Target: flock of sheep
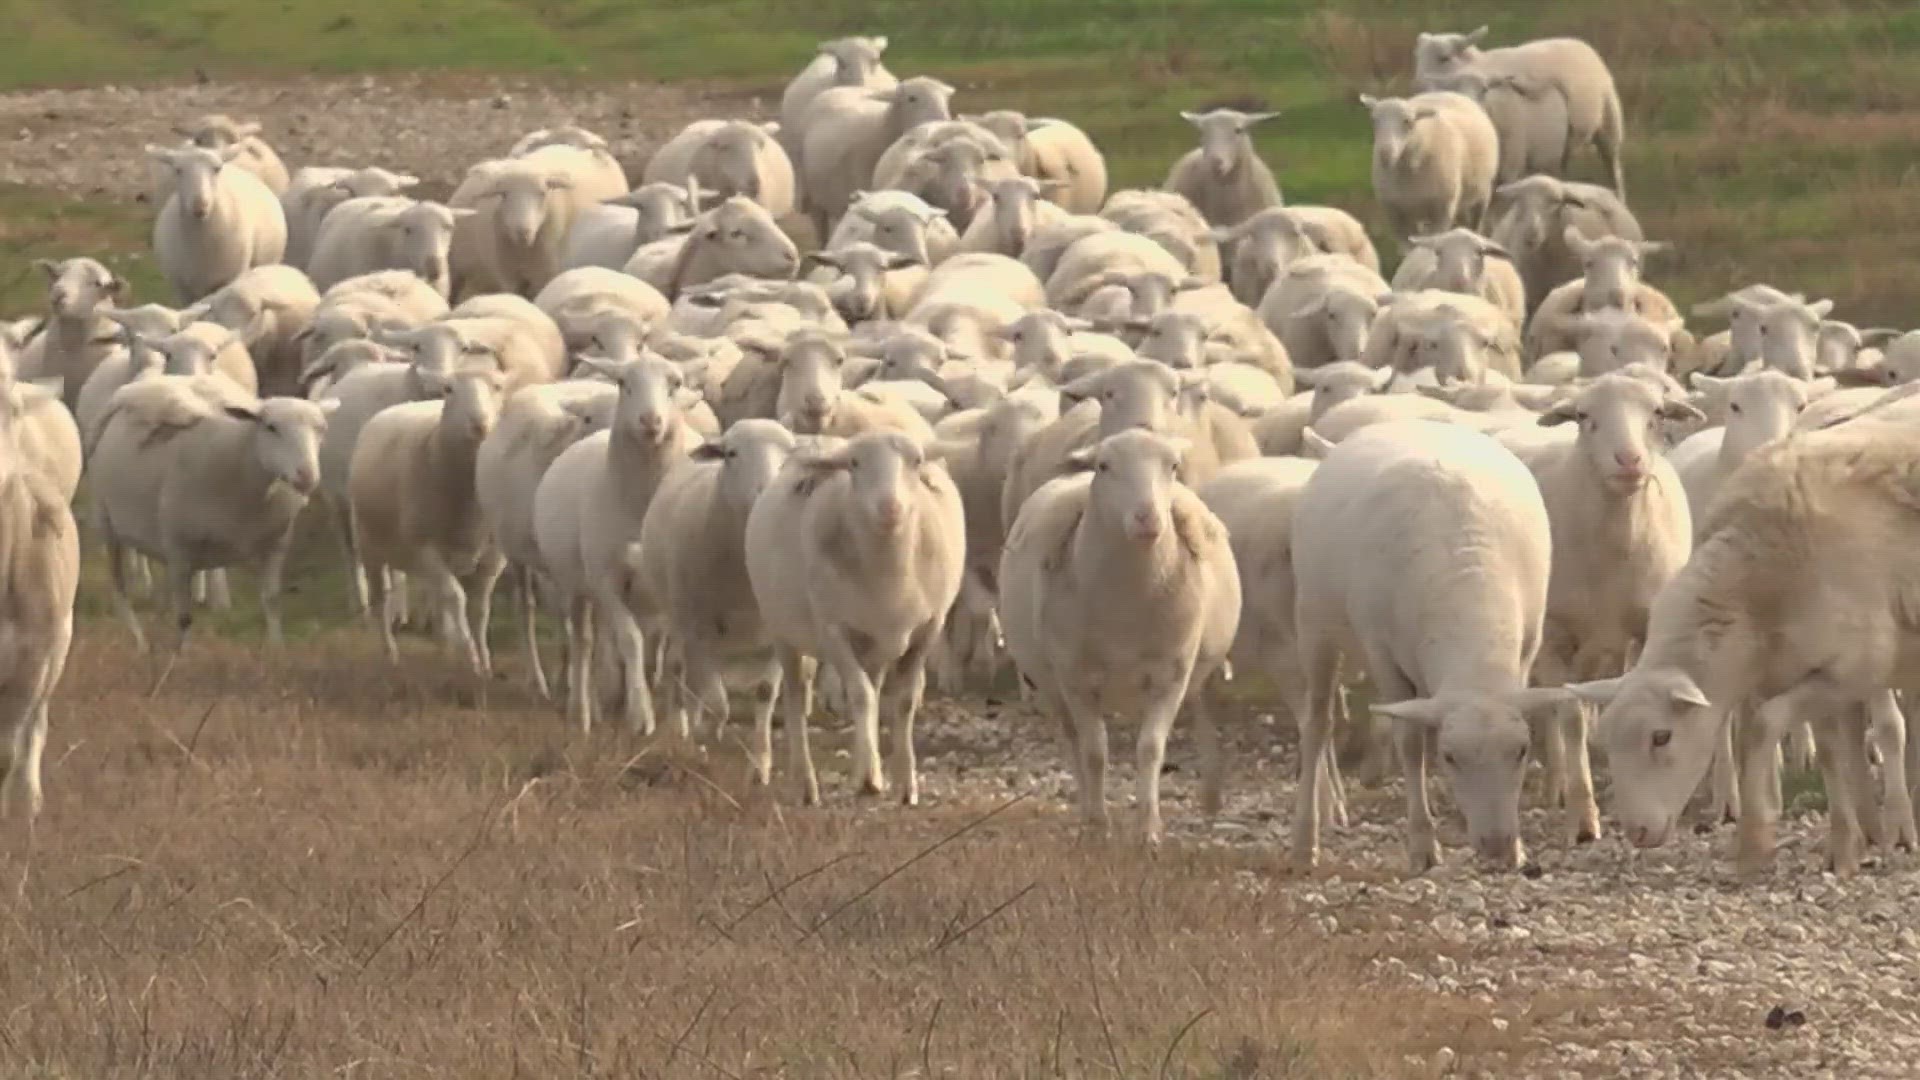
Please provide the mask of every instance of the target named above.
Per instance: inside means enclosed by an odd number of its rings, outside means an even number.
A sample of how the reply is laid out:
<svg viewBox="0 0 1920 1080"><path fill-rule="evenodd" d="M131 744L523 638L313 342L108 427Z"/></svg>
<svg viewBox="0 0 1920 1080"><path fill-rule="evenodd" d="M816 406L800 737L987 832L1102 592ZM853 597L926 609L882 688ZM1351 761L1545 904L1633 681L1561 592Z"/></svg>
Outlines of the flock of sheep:
<svg viewBox="0 0 1920 1080"><path fill-rule="evenodd" d="M406 196L416 179L378 168L285 168L254 125L205 116L155 161L157 263L185 307L127 306L126 282L89 257L50 263L47 312L9 327L0 404L0 719L8 728L5 780L37 812L48 705L70 642L79 550L72 501L108 550L116 608L145 647L131 597L158 578L184 646L196 603L227 604L226 569L253 566L273 641L285 558L306 506L327 503L352 574L351 597L394 658L414 586L476 675L490 674L490 598L505 571L526 614L529 677L582 729L609 715L636 732L712 736L727 719L729 686L753 686L752 771L771 781L773 713L782 710L793 784L820 800L806 732L814 680L854 731L853 784L917 801L912 723L927 682L991 677L1009 656L1028 695L1059 720L1089 826L1105 827L1106 716L1138 718L1137 781L1146 837L1159 838L1158 782L1169 729L1189 711L1205 758L1203 802L1217 808L1224 767L1210 703L1234 674L1266 677L1294 708L1303 744L1292 854L1312 863L1322 822L1345 817L1337 729L1371 778L1396 757L1407 781L1408 857L1417 871L1439 859L1424 780L1431 765L1447 778L1478 856L1518 866L1521 784L1537 744L1572 842L1600 834L1587 729L1605 751L1613 813L1631 843L1662 844L1711 772L1709 814L1739 819L1742 856L1769 860L1783 737L1824 769L1832 810L1831 861L1848 870L1866 841L1912 845L1915 769L1895 691L1920 658L1920 564L1905 561L1920 515L1920 431L1898 385L1920 376L1920 338L1826 320L1832 304L1754 284L1695 312L1731 325L1699 339L1642 270L1652 253L1621 192L1622 109L1604 61L1572 38L1481 50L1484 32L1419 36L1413 97L1372 99L1373 189L1404 255L1390 283L1360 222L1335 207L1287 206L1247 131L1273 114L1187 113L1200 138L1159 190L1109 190L1100 150L1072 123L1005 112L955 118L950 86L886 71L883 37L828 41L788 88L777 123L701 120L661 147L636 188L592 132L542 129L470 171L444 204ZM564 688L550 685L530 616L543 605L565 622ZM1612 187L1564 180L1571 156L1592 145ZM1372 684L1371 710L1346 715L1342 661ZM822 243L803 258L781 221L802 213Z"/></svg>

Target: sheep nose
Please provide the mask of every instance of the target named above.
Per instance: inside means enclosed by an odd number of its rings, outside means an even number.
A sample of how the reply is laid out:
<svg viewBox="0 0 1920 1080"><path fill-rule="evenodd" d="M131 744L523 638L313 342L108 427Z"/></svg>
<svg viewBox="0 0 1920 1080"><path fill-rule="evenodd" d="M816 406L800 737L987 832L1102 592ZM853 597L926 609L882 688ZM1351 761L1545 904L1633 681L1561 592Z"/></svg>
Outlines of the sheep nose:
<svg viewBox="0 0 1920 1080"><path fill-rule="evenodd" d="M880 524L888 530L898 526L904 515L904 503L898 496L888 495L880 498L876 505L876 516Z"/></svg>
<svg viewBox="0 0 1920 1080"><path fill-rule="evenodd" d="M640 432L650 440L657 440L663 433L666 427L666 420L664 416L655 414L641 417L636 424Z"/></svg>
<svg viewBox="0 0 1920 1080"><path fill-rule="evenodd" d="M1133 538L1144 541L1151 541L1157 539L1161 533L1163 526L1159 515L1150 508L1134 511L1129 522L1129 533Z"/></svg>
<svg viewBox="0 0 1920 1080"><path fill-rule="evenodd" d="M1630 475L1639 475L1644 469L1644 462L1642 456L1636 452L1618 452L1614 455L1616 462L1624 473Z"/></svg>

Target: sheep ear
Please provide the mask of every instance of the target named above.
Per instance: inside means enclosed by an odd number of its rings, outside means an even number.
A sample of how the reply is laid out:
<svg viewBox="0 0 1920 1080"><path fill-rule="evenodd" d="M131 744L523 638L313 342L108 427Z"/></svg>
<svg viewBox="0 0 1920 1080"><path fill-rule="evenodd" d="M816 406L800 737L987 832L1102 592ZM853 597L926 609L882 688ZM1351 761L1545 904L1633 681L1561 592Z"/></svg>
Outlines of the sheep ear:
<svg viewBox="0 0 1920 1080"><path fill-rule="evenodd" d="M697 226L697 222L691 220L670 225L663 230L666 235L686 235L692 233Z"/></svg>
<svg viewBox="0 0 1920 1080"><path fill-rule="evenodd" d="M144 149L145 153L151 158L162 161L170 165L176 164L177 160L176 152L172 149L151 144L145 144Z"/></svg>
<svg viewBox="0 0 1920 1080"><path fill-rule="evenodd" d="M1300 456L1312 460L1320 460L1326 458L1335 447L1334 443L1310 427L1302 429L1301 436L1302 447Z"/></svg>
<svg viewBox="0 0 1920 1080"><path fill-rule="evenodd" d="M1274 119L1282 115L1280 111L1271 111L1255 113L1247 115L1242 126L1243 130L1247 127Z"/></svg>
<svg viewBox="0 0 1920 1080"><path fill-rule="evenodd" d="M223 164L229 164L245 153L245 148L240 142L233 142L217 151L219 158Z"/></svg>
<svg viewBox="0 0 1920 1080"><path fill-rule="evenodd" d="M1624 682L1624 676L1598 680L1569 684L1564 688L1584 703L1600 708L1606 707L1620 691Z"/></svg>
<svg viewBox="0 0 1920 1080"><path fill-rule="evenodd" d="M1415 391L1425 396L1451 404L1455 395L1454 388L1449 386L1431 385L1422 383L1414 386Z"/></svg>
<svg viewBox="0 0 1920 1080"><path fill-rule="evenodd" d="M470 208L459 208L451 207L447 209L450 216L456 222L463 219L475 216L480 212L476 209Z"/></svg>
<svg viewBox="0 0 1920 1080"><path fill-rule="evenodd" d="M1376 714L1399 722L1423 725L1430 728L1438 728L1444 717L1444 708L1432 698L1417 698L1390 704L1373 704L1370 710Z"/></svg>
<svg viewBox="0 0 1920 1080"><path fill-rule="evenodd" d="M1685 400L1669 398L1658 407L1657 414L1663 419L1676 422L1689 421L1700 421L1706 418L1704 412Z"/></svg>
<svg viewBox="0 0 1920 1080"><path fill-rule="evenodd" d="M418 186L421 182L420 178L409 174L394 174L389 182L397 190L406 190Z"/></svg>
<svg viewBox="0 0 1920 1080"><path fill-rule="evenodd" d="M889 270L898 270L923 265L923 260L914 254L889 253L885 263L885 268Z"/></svg>
<svg viewBox="0 0 1920 1080"><path fill-rule="evenodd" d="M1538 421L1538 425L1544 427L1551 427L1577 419L1578 408L1572 401L1564 401L1557 404L1543 413Z"/></svg>
<svg viewBox="0 0 1920 1080"><path fill-rule="evenodd" d="M544 185L547 190L566 190L573 188L573 181L571 177L560 175L546 177Z"/></svg>
<svg viewBox="0 0 1920 1080"><path fill-rule="evenodd" d="M802 264L803 268L810 264L845 271L838 256L832 253L823 251L814 251L803 257Z"/></svg>
<svg viewBox="0 0 1920 1080"><path fill-rule="evenodd" d="M1823 299L1806 306L1815 316L1823 318L1833 311L1834 303L1831 299Z"/></svg>
<svg viewBox="0 0 1920 1080"><path fill-rule="evenodd" d="M224 412L231 418L248 422L256 422L261 418L257 409L250 406L229 405L224 407Z"/></svg>
<svg viewBox="0 0 1920 1080"><path fill-rule="evenodd" d="M33 265L45 273L49 280L56 280L60 273L60 265L51 259L41 258L34 260Z"/></svg>
<svg viewBox="0 0 1920 1080"><path fill-rule="evenodd" d="M1358 102L1371 111L1378 104L1379 99L1372 95L1363 93L1358 96Z"/></svg>
<svg viewBox="0 0 1920 1080"><path fill-rule="evenodd" d="M1066 473L1085 472L1093 471L1097 467L1098 461L1098 446L1079 448L1068 455L1064 464Z"/></svg>
<svg viewBox="0 0 1920 1080"><path fill-rule="evenodd" d="M708 440L695 447L688 456L693 460L700 461L715 461L724 460L727 452L724 443L718 440Z"/></svg>
<svg viewBox="0 0 1920 1080"><path fill-rule="evenodd" d="M1535 687L1506 693L1501 700L1531 722L1537 724L1551 721L1557 718L1562 707L1576 703L1579 699L1571 692L1562 687Z"/></svg>
<svg viewBox="0 0 1920 1080"><path fill-rule="evenodd" d="M1062 325L1068 333L1090 331L1094 329L1094 325L1090 320L1077 316L1066 315L1061 318Z"/></svg>
<svg viewBox="0 0 1920 1080"><path fill-rule="evenodd" d="M260 122L247 122L236 125L234 131L239 138L247 138L259 135L264 128Z"/></svg>
<svg viewBox="0 0 1920 1080"><path fill-rule="evenodd" d="M1674 246L1671 242L1663 241L1639 241L1634 244L1635 250L1643 256L1669 253L1674 250Z"/></svg>
<svg viewBox="0 0 1920 1080"><path fill-rule="evenodd" d="M1468 34L1463 35L1464 43L1468 45L1476 45L1488 35L1489 31L1489 26L1483 25Z"/></svg>
<svg viewBox="0 0 1920 1080"><path fill-rule="evenodd" d="M1180 112L1181 118L1192 124L1197 125L1201 124L1204 119L1203 114L1184 110Z"/></svg>
<svg viewBox="0 0 1920 1080"><path fill-rule="evenodd" d="M1391 384L1397 372L1391 366L1378 369L1373 379L1373 388L1375 393L1384 393Z"/></svg>
<svg viewBox="0 0 1920 1080"><path fill-rule="evenodd" d="M1480 243L1479 249L1483 256L1504 260L1510 262L1514 262L1514 256L1506 247L1495 241L1483 238Z"/></svg>
<svg viewBox="0 0 1920 1080"><path fill-rule="evenodd" d="M833 450L804 453L800 458L803 467L818 477L829 473L848 470L853 462L847 445L844 444Z"/></svg>
<svg viewBox="0 0 1920 1080"><path fill-rule="evenodd" d="M1885 384L1885 372L1877 367L1857 367L1836 371L1831 376L1837 385L1847 387L1881 386Z"/></svg>
<svg viewBox="0 0 1920 1080"><path fill-rule="evenodd" d="M336 397L330 397L314 403L323 416L332 416L342 405L342 400Z"/></svg>
<svg viewBox="0 0 1920 1080"><path fill-rule="evenodd" d="M577 359L576 368L590 374L598 375L615 382L621 381L621 366L618 362L605 357L582 355Z"/></svg>

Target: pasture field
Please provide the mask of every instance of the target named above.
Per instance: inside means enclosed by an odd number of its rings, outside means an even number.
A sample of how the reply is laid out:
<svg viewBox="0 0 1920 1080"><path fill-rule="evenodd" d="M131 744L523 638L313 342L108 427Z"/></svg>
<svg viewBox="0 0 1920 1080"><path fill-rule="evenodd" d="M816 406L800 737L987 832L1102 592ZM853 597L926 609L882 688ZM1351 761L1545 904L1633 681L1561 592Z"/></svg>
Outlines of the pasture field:
<svg viewBox="0 0 1920 1080"><path fill-rule="evenodd" d="M829 807L812 812L746 782L736 740L697 754L609 732L579 737L526 691L511 603L495 625L502 677L481 688L424 641L410 640L399 672L345 613L330 535L313 523L289 569L289 650L263 647L247 575L235 575L235 611L209 614L163 686L108 615L96 558L83 585L82 623L47 753L48 808L36 833L0 835L0 1078L212 1077L1357 1078L1425 1076L1906 1076L1920 1057L1916 857L1897 856L1848 883L1818 875L1819 813L1783 822L1780 870L1758 886L1733 881L1714 835L1636 854L1611 841L1569 849L1555 813L1527 811L1527 842L1544 876L1481 879L1458 849L1427 879L1403 881L1398 784L1356 793L1354 824L1329 831L1321 873L1291 878L1278 865L1292 806L1292 730L1255 688L1234 703L1229 807L1218 823L1200 821L1184 731L1175 736L1165 851L1076 842L1053 724L992 696L934 700L921 727L928 806L912 811L847 798L836 721L815 730ZM1258 134L1290 202L1339 204L1374 222L1361 91L1405 89L1414 33L1491 23L1496 40L1577 33L1611 60L1628 109L1628 187L1649 235L1679 248L1648 273L1685 303L1755 278L1829 297L1857 324L1909 326L1907 255L1920 207L1907 193L1920 126L1920 11L1867 0L1617 0L1613 4L1290 0L823 0L803 5L754 0L0 0L0 35L19 43L0 79L0 312L37 311L45 288L30 259L92 253L132 277L136 299L170 301L151 267L142 142L169 142L168 124L206 110L260 119L289 164L351 162L405 167L443 194L468 165L535 127L572 120L606 133L629 168L691 118L776 112L780 90L822 36L884 31L893 70L946 77L966 112L1005 105L1080 122L1108 153L1116 185L1156 185L1193 136L1178 109L1252 99L1286 114ZM1118 726L1114 796L1131 796L1131 726ZM1775 1006L1808 1022L1767 1025Z"/></svg>

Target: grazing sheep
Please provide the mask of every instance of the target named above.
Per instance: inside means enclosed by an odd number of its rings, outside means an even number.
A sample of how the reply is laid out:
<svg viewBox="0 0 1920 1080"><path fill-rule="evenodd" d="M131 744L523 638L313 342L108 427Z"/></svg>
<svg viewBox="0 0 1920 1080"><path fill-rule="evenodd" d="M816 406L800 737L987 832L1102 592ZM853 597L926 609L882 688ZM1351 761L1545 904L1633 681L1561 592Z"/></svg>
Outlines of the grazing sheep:
<svg viewBox="0 0 1920 1080"><path fill-rule="evenodd" d="M277 198L289 188L290 182L287 169L276 152L259 136L263 126L257 122L240 122L222 114L207 114L187 123L174 126L174 132L189 141L191 145L219 152L234 148L233 163L258 178Z"/></svg>
<svg viewBox="0 0 1920 1080"><path fill-rule="evenodd" d="M1578 335L1574 324L1579 314L1613 308L1631 311L1658 325L1679 325L1682 320L1676 307L1666 295L1641 279L1644 257L1671 249L1666 242L1635 241L1612 235L1590 241L1572 224L1564 230L1563 239L1568 249L1582 260L1583 276L1558 286L1543 298L1526 330L1527 355L1531 359L1574 348Z"/></svg>
<svg viewBox="0 0 1920 1080"><path fill-rule="evenodd" d="M1082 819L1091 830L1105 830L1106 714L1121 711L1141 713L1135 772L1145 840L1157 844L1162 832L1158 790L1167 737L1189 693L1196 694L1227 658L1242 613L1241 582L1224 524L1179 477L1185 440L1129 429L1070 456L1072 474L1050 481L1023 504L1006 541L999 570L1002 626L1009 652L1026 680L1061 724L1080 791ZM1202 724L1208 802L1217 803L1222 765L1216 732Z"/></svg>
<svg viewBox="0 0 1920 1080"><path fill-rule="evenodd" d="M1390 295L1389 286L1376 272L1343 255L1311 255L1296 262L1277 278L1258 304L1258 315L1284 346L1296 372L1340 361L1360 361L1367 351L1369 337L1381 310L1380 298Z"/></svg>
<svg viewBox="0 0 1920 1080"><path fill-rule="evenodd" d="M903 135L920 124L950 119L951 86L928 77L915 77L887 89L856 86L835 87L821 92L807 108L798 163L802 181L802 204L814 223L817 236L830 236L857 192L869 186L882 153Z"/></svg>
<svg viewBox="0 0 1920 1080"><path fill-rule="evenodd" d="M1301 773L1292 838L1294 861L1308 867L1317 861L1323 760L1332 730L1337 673L1342 653L1364 666L1377 695L1374 713L1397 722L1398 749L1407 787L1409 861L1415 874L1437 865L1439 852L1426 793L1426 765L1436 756L1466 819L1470 842L1483 859L1510 869L1524 862L1517 809L1530 741L1529 723L1545 720L1567 692L1524 688L1540 644L1551 568L1551 525L1534 478L1517 458L1486 435L1454 425L1412 419L1374 425L1334 447L1311 477L1295 508L1292 565L1297 591L1295 627L1307 684L1301 739Z"/></svg>
<svg viewBox="0 0 1920 1080"><path fill-rule="evenodd" d="M148 145L147 154L171 167L173 184L156 220L152 239L159 269L184 304L190 304L226 285L252 267L282 262L288 232L284 212L274 192L249 171L234 165L241 152L237 145L218 151L195 147L171 149Z"/></svg>
<svg viewBox="0 0 1920 1080"><path fill-rule="evenodd" d="M732 197L700 215L686 234L669 236L639 248L625 267L625 272L651 285L671 300L682 291L732 273L783 280L793 277L799 266L799 255L793 243L764 207L745 197Z"/></svg>
<svg viewBox="0 0 1920 1080"><path fill-rule="evenodd" d="M1230 109L1217 109L1204 113L1182 112L1181 117L1199 129L1200 145L1182 156L1172 167L1163 187L1186 197L1212 227L1231 229L1262 210L1283 205L1282 193L1272 173L1254 147L1250 134L1253 125L1278 117L1279 112L1245 113Z"/></svg>
<svg viewBox="0 0 1920 1080"><path fill-rule="evenodd" d="M785 89L781 103L778 137L790 158L797 163L800 159L809 107L823 91L837 87L888 89L898 84L897 78L885 68L882 58L888 39L884 36L841 38L819 42L817 53Z"/></svg>
<svg viewBox="0 0 1920 1080"><path fill-rule="evenodd" d="M274 264L250 269L203 301L205 321L231 329L256 369L259 392L264 396L296 396L300 390L302 368L300 335L309 326L322 298L306 274L291 266Z"/></svg>
<svg viewBox="0 0 1920 1080"><path fill-rule="evenodd" d="M585 732L601 710L589 678L596 631L604 632L617 662L622 686L621 711L630 732L651 735L656 723L644 668L645 634L657 614L638 577L638 561L634 552L651 499L667 472L685 462L688 452L701 441L681 401L686 379L676 366L657 355L617 363L594 357L583 358L583 365L613 380L620 389L609 428L580 439L556 457L540 481L534 497L534 529L541 562L564 601L569 655L567 718Z"/></svg>
<svg viewBox="0 0 1920 1080"><path fill-rule="evenodd" d="M1920 646L1905 604L1919 573L1904 539L1917 524L1911 464L1920 452L1920 432L1909 425L1868 420L1786 439L1758 449L1721 488L1697 533L1693 556L1654 603L1645 647L1625 676L1572 686L1581 697L1603 707L1597 730L1613 774L1611 809L1635 847L1663 845L1719 746L1729 712L1752 699L1764 702L1741 733L1738 854L1745 870L1762 870L1773 857L1774 806L1769 797L1779 738L1796 716L1817 718L1822 756L1833 761L1829 860L1836 872L1850 873L1858 860L1855 797L1847 778L1866 774L1861 739L1840 737L1853 706L1892 689L1916 689L1900 658ZM1910 833L1911 804L1896 792L1885 809ZM1885 730L1886 745L1899 746L1901 731ZM1897 717L1899 711L1880 708L1875 721Z"/></svg>
<svg viewBox="0 0 1920 1080"><path fill-rule="evenodd" d="M1628 374L1609 374L1590 382L1578 395L1551 408L1539 420L1540 425L1577 424L1575 440L1532 455L1527 463L1538 483L1552 528L1552 563L1541 649L1532 672L1536 685L1551 687L1619 674L1646 636L1647 617L1656 596L1685 562L1691 550L1693 526L1688 497L1673 466L1659 453L1659 422L1703 418L1697 409ZM1558 726L1547 738L1547 792L1565 802L1570 837L1578 843L1599 837L1599 819L1587 750L1588 716L1577 703L1569 702Z"/></svg>
<svg viewBox="0 0 1920 1080"><path fill-rule="evenodd" d="M472 362L446 373L418 368L413 376L436 397L392 406L376 414L363 425L349 461L347 491L352 513L353 539L369 589L368 615L377 623L390 662L400 662L393 632L400 593L390 586L390 570L423 575L438 593L442 634L461 648L473 674L484 677L491 673L491 656L485 634L493 587L504 566L481 517L474 492L476 451L496 421L507 382L499 366Z"/></svg>
<svg viewBox="0 0 1920 1080"><path fill-rule="evenodd" d="M725 676L730 668L750 667L755 676L754 739L748 754L756 783L770 784L772 764L772 718L782 687L782 669L753 593L746 562L746 525L753 506L781 471L795 447L794 435L771 420L747 419L691 450L691 464L668 471L647 510L639 538L640 574L644 588L656 603L682 668L679 678L663 674L666 715L679 715L684 695L715 716L715 735L729 718Z"/></svg>
<svg viewBox="0 0 1920 1080"><path fill-rule="evenodd" d="M80 569L79 533L65 494L34 463L31 413L40 407L35 401L60 408L50 397L28 397L14 380L12 356L0 352L0 537L0 581L7 583L0 595L0 638L8 642L7 659L0 675L0 816L19 803L30 826L42 808L41 760L47 734L51 698L61 678L73 635L73 609Z"/></svg>
<svg viewBox="0 0 1920 1080"><path fill-rule="evenodd" d="M1371 113L1373 127L1372 184L1396 238L1439 233L1456 225L1481 230L1498 168L1498 136L1488 115L1470 97L1438 90L1404 98L1361 95L1360 101Z"/></svg>
<svg viewBox="0 0 1920 1080"><path fill-rule="evenodd" d="M640 249L655 242L691 231L703 201L711 194L694 185L645 184L627 193L581 209L574 219L561 261L564 270L593 266L621 271Z"/></svg>
<svg viewBox="0 0 1920 1080"><path fill-rule="evenodd" d="M761 125L745 120L721 121L697 121L658 150L642 175L645 184L666 184L727 198L737 196L752 199L778 218L795 210L796 183L793 164L780 142Z"/></svg>
<svg viewBox="0 0 1920 1080"><path fill-rule="evenodd" d="M451 283L447 257L457 220L480 213L474 209L453 209L439 203L396 196L349 199L333 209L322 221L307 268L315 286L323 290L351 277L386 270L409 270L444 296L450 296Z"/></svg>
<svg viewBox="0 0 1920 1080"><path fill-rule="evenodd" d="M128 548L165 563L178 633L174 654L184 647L192 619L191 581L195 572L251 564L260 568L260 594L270 644L283 642L279 604L283 568L299 513L320 480L316 451L334 403L272 397L253 404L216 405L186 377L162 375L131 383L116 392L90 449L90 480L113 577L114 604L143 652L147 641L126 594L124 551Z"/></svg>
<svg viewBox="0 0 1920 1080"><path fill-rule="evenodd" d="M1413 237L1391 283L1396 291L1433 289L1481 297L1507 314L1516 328L1524 325L1528 309L1523 281L1514 265L1512 255L1504 247L1471 230L1458 228L1437 235Z"/></svg>
<svg viewBox="0 0 1920 1080"><path fill-rule="evenodd" d="M1467 72L1482 73L1489 77L1518 76L1554 87L1563 101L1568 122L1562 159L1556 172L1566 174L1574 151L1590 144L1595 147L1619 197L1626 199L1621 145L1625 138L1623 112L1614 81L1606 63L1588 43L1574 38L1539 39L1514 46L1484 51L1478 47L1489 28L1483 26L1469 33L1420 33L1415 46L1415 86L1423 90L1439 85L1441 80Z"/></svg>
<svg viewBox="0 0 1920 1080"><path fill-rule="evenodd" d="M911 729L925 686L925 664L962 584L965 534L961 498L945 467L914 440L896 432L875 431L846 442L800 449L755 503L747 519L745 556L749 580L767 633L780 651L786 687L784 717L792 749L792 770L808 805L820 800L807 740L808 691L801 660L811 656L836 673L855 737L852 780L857 793L881 795L891 786L879 758L880 715L886 712L895 736L891 781L903 804L917 805L919 795Z"/></svg>
<svg viewBox="0 0 1920 1080"><path fill-rule="evenodd" d="M298 169L280 199L289 231L283 260L287 265L305 268L311 255L313 242L327 213L348 199L399 195L419 184L419 178L376 167L357 169L338 167L309 166Z"/></svg>
<svg viewBox="0 0 1920 1080"><path fill-rule="evenodd" d="M76 407L80 392L95 368L115 355L122 355L119 328L104 315L128 291L125 280L94 259L82 257L58 261L39 259L32 264L48 276L48 314L38 334L22 345L14 362L21 379L58 378L63 380L61 398L70 410Z"/></svg>
<svg viewBox="0 0 1920 1080"><path fill-rule="evenodd" d="M1645 239L1641 227L1619 196L1605 187L1561 180L1551 176L1535 175L1501 185L1494 193L1489 236L1511 254L1523 281L1528 302L1528 319L1552 289L1583 276L1583 260L1564 243L1568 228L1572 228L1591 241L1610 235L1636 242Z"/></svg>
<svg viewBox="0 0 1920 1080"><path fill-rule="evenodd" d="M1233 252L1227 269L1227 280L1235 297L1248 306L1258 306L1273 282L1298 262L1319 254L1344 254L1377 274L1380 265L1377 254L1362 225L1349 214L1336 208L1315 206L1271 207L1250 216L1232 228L1213 230L1216 241Z"/></svg>
<svg viewBox="0 0 1920 1080"><path fill-rule="evenodd" d="M619 387L598 378L569 380L520 388L504 400L497 423L480 444L475 456L475 493L482 518L502 557L508 561L520 599L525 643L535 687L543 699L551 696L537 639L535 615L540 581L545 575L535 531L534 503L540 481L554 460L573 443L610 425Z"/></svg>

